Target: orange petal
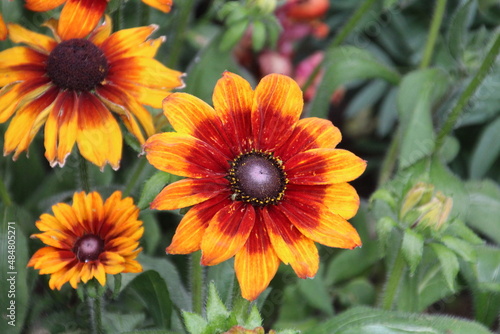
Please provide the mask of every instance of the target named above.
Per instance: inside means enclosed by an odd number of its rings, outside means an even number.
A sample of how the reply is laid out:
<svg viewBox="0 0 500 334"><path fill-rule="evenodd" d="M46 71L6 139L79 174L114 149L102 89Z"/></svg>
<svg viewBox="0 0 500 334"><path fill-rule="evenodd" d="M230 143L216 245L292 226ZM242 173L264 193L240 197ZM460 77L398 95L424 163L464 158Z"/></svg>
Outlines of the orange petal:
<svg viewBox="0 0 500 334"><path fill-rule="evenodd" d="M255 147L251 129L252 107L254 103L254 92L248 82L241 77L233 73L226 71L218 81L214 89L213 98L214 107L222 123L222 127L225 131L220 132L219 136L224 135L233 153L233 157L243 152L246 152Z"/></svg>
<svg viewBox="0 0 500 334"><path fill-rule="evenodd" d="M170 12L173 0L142 0L144 3L165 13L166 13Z"/></svg>
<svg viewBox="0 0 500 334"><path fill-rule="evenodd" d="M268 286L270 282L277 272L280 262L278 257L272 247L265 227L263 222L260 219L255 223L252 231L249 236L247 241L242 249L236 253L234 266L237 278L239 283L243 298L251 301L256 299ZM257 217L262 216L257 213Z"/></svg>
<svg viewBox="0 0 500 334"><path fill-rule="evenodd" d="M332 212L337 214L346 219L350 219L357 213L359 206L359 197L355 189L347 183L337 183L339 184L317 185L312 186L308 185L287 184L286 195L285 199L291 203L296 201L313 202L322 204L329 208Z"/></svg>
<svg viewBox="0 0 500 334"><path fill-rule="evenodd" d="M105 15L105 19L103 23L95 28L89 35L88 38L89 42L90 41L94 44L99 47L101 47L102 43L110 36L112 29L112 22L111 18L107 15Z"/></svg>
<svg viewBox="0 0 500 334"><path fill-rule="evenodd" d="M180 133L160 133L152 136L148 139L143 147L149 162L158 169L174 174L187 177L198 178L210 178L226 176L229 164L221 154L204 142L192 136Z"/></svg>
<svg viewBox="0 0 500 334"><path fill-rule="evenodd" d="M109 62L126 58L136 55L137 47L143 43L147 42L149 36L158 29L158 25L148 25L150 26L137 27L120 30L112 34L105 40L101 46L101 48L105 54Z"/></svg>
<svg viewBox="0 0 500 334"><path fill-rule="evenodd" d="M81 93L78 99L78 106L79 116L78 120L79 128L77 136L77 141L80 152L85 158L98 166L102 169L106 163L109 163L114 170L118 169L121 157L122 149L122 136L121 131L116 121L108 110L96 97L89 93Z"/></svg>
<svg viewBox="0 0 500 334"><path fill-rule="evenodd" d="M38 98L23 106L16 114L12 120L5 134L4 154L8 154L14 150L16 151L13 158L15 161L21 152L26 151L34 137L47 118L50 110L49 106L55 98L58 89L52 88Z"/></svg>
<svg viewBox="0 0 500 334"><path fill-rule="evenodd" d="M76 239L77 238L73 238L67 234L54 230L44 233L32 235L42 241L45 245L54 247L63 250L61 249L71 250Z"/></svg>
<svg viewBox="0 0 500 334"><path fill-rule="evenodd" d="M281 142L286 141L291 134L296 123L298 121L303 109L303 96L299 86L294 80L286 76L277 74L271 74L264 77L255 89L255 95L256 103L252 111L252 128L255 138L258 138L257 149L268 151L274 150Z"/></svg>
<svg viewBox="0 0 500 334"><path fill-rule="evenodd" d="M104 265L105 269L106 272L110 274L116 274L122 271L124 268L125 259L123 257L116 253L112 252L104 252L100 254L99 258L99 262L100 262Z"/></svg>
<svg viewBox="0 0 500 334"><path fill-rule="evenodd" d="M214 197L223 192L229 193L230 186L228 181L225 178L211 179L184 179L170 184L164 188L151 204L151 209L164 210L171 210L194 205Z"/></svg>
<svg viewBox="0 0 500 334"><path fill-rule="evenodd" d="M202 240L201 245L202 254L201 265L215 265L232 257L244 246L253 227L255 222L255 210L253 206L239 201L233 201L216 213L209 223Z"/></svg>
<svg viewBox="0 0 500 334"><path fill-rule="evenodd" d="M62 10L60 16L58 27L58 35L62 40L66 40L74 38L84 38L95 28L103 15L108 2L107 0L68 0Z"/></svg>
<svg viewBox="0 0 500 334"><path fill-rule="evenodd" d="M67 0L26 0L25 3L26 8L32 11L36 11L40 12L47 11L51 10L59 6L65 2Z"/></svg>
<svg viewBox="0 0 500 334"><path fill-rule="evenodd" d="M356 230L352 225L339 215L332 212L325 206L318 203L302 201L291 203L287 201L282 201L280 207L280 209L294 226L303 234L314 241L330 247L345 248L352 249L361 246L361 240Z"/></svg>
<svg viewBox="0 0 500 334"><path fill-rule="evenodd" d="M140 57L122 58L113 61L110 61L111 65L108 73L106 79L118 85L123 81L127 82L140 83L141 86L157 89L162 89L169 90L182 87L183 83L182 79L183 73L175 70L169 69L157 60L150 58Z"/></svg>
<svg viewBox="0 0 500 334"><path fill-rule="evenodd" d="M103 222L104 213L103 210L103 202L101 196L96 192L92 192L87 194L84 192L80 192L73 195L73 201L72 210L77 218L72 222L79 222L83 229L85 234L89 233L98 235L100 231L101 227L97 222Z"/></svg>
<svg viewBox="0 0 500 334"><path fill-rule="evenodd" d="M298 154L290 158L285 164L288 179L290 183L316 185L322 184L341 183L352 181L361 175L366 168L366 162L350 152L342 149L318 148L320 149L312 149Z"/></svg>
<svg viewBox="0 0 500 334"><path fill-rule="evenodd" d="M149 105L155 108L161 108L164 99L171 94L169 89L159 89L143 86L138 82L129 82L121 81L116 84L123 90L129 93L135 99L141 104Z"/></svg>
<svg viewBox="0 0 500 334"><path fill-rule="evenodd" d="M313 241L305 236L296 228L292 225L287 217L280 211L280 207L272 206L267 209L262 210L263 220L266 226L271 243L278 257L286 264L290 264L299 278L310 278L314 277L319 267L319 256L316 246Z"/></svg>
<svg viewBox="0 0 500 334"><path fill-rule="evenodd" d="M41 95L47 88L47 86L42 84L46 81L42 79L36 79L34 80L30 80L23 82L10 84L4 87L0 91L0 123L7 121L21 104L32 99L33 97ZM34 103L43 104L43 102L36 102Z"/></svg>
<svg viewBox="0 0 500 334"><path fill-rule="evenodd" d="M163 106L164 113L172 126L178 133L182 133L190 135L200 139L211 145L223 154L225 160L231 160L232 155L229 150L226 142L223 138L223 134L232 130L224 129L219 119L215 110L202 100L192 95L184 93L173 93L163 100Z"/></svg>
<svg viewBox="0 0 500 334"><path fill-rule="evenodd" d="M97 280L102 286L105 286L106 282L106 274L105 269L102 263L98 262L95 264L94 276Z"/></svg>
<svg viewBox="0 0 500 334"><path fill-rule="evenodd" d="M71 152L76 140L77 128L78 123L77 96L76 92L70 91L59 93L55 103L51 106L51 110L45 126L44 144L46 149L45 156L53 168L57 163L62 167L65 163L67 157Z"/></svg>
<svg viewBox="0 0 500 334"><path fill-rule="evenodd" d="M4 40L6 39L8 34L8 30L3 18L3 17L0 12L0 40Z"/></svg>
<svg viewBox="0 0 500 334"><path fill-rule="evenodd" d="M36 33L26 29L19 25L15 24L8 24L9 34L10 39L15 43L23 43L28 45L35 50L47 55L57 46L57 42L52 38L42 34Z"/></svg>
<svg viewBox="0 0 500 334"><path fill-rule="evenodd" d="M166 252L170 254L188 254L199 250L203 236L210 221L216 213L229 204L228 200L226 196L218 196L199 204L190 209L181 221L177 228L172 241L170 245L167 247Z"/></svg>
<svg viewBox="0 0 500 334"><path fill-rule="evenodd" d="M0 52L0 86L5 86L16 81L26 80L40 78L45 76L46 69L44 64L47 60L47 56L31 49L27 47L14 47ZM45 82L49 82L49 78L45 78Z"/></svg>
<svg viewBox="0 0 500 334"><path fill-rule="evenodd" d="M334 148L341 140L341 134L338 128L336 127L328 120L311 117L309 118L305 118L298 121L294 130L290 137L275 151L275 155L285 162L291 157L299 153L310 149L319 148Z"/></svg>

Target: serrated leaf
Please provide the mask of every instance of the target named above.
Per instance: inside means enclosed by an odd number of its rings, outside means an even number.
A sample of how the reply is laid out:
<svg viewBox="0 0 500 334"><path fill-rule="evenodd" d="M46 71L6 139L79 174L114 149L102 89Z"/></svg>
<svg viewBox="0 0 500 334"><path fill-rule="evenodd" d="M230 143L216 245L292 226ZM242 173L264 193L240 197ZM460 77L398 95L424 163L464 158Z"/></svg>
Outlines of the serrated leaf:
<svg viewBox="0 0 500 334"><path fill-rule="evenodd" d="M476 252L474 246L467 242L458 238L450 236L444 236L441 240L447 247L453 251L463 259L468 262L475 262L477 257Z"/></svg>
<svg viewBox="0 0 500 334"><path fill-rule="evenodd" d="M392 218L387 216L381 218L377 221L376 228L377 234L380 241L380 245L384 251L391 235L393 230L397 227L397 222Z"/></svg>
<svg viewBox="0 0 500 334"><path fill-rule="evenodd" d="M448 85L448 75L443 71L436 69L426 69L412 72L408 74L402 79L399 90L397 100L398 111L400 116L400 126L401 142L399 156L399 168L403 169L408 167L420 159L429 155L433 152L435 144L435 136L434 127L432 121L432 107L437 98L441 97L447 89Z"/></svg>
<svg viewBox="0 0 500 334"><path fill-rule="evenodd" d="M251 308L251 310L249 315L245 322L244 326L247 328L254 328L258 327L262 325L262 318L258 309L256 305L254 304Z"/></svg>
<svg viewBox="0 0 500 334"><path fill-rule="evenodd" d="M486 125L485 126L476 144L470 160L470 178L475 179L480 179L489 171L493 164L500 154L500 117L497 117L494 121Z"/></svg>
<svg viewBox="0 0 500 334"><path fill-rule="evenodd" d="M430 244L440 263L442 272L446 280L448 287L454 292L454 282L459 270L459 263L457 257L455 253L444 246L440 244L434 243Z"/></svg>
<svg viewBox="0 0 500 334"><path fill-rule="evenodd" d="M397 84L400 80L400 76L398 72L380 61L369 52L367 50L351 46L341 46L330 49L326 54L324 62L325 73L314 98L311 104L311 116L326 118L328 110L330 98L334 91L342 85L357 79L365 79L378 78L383 79L393 84Z"/></svg>
<svg viewBox="0 0 500 334"><path fill-rule="evenodd" d="M182 314L186 328L190 334L203 334L208 325L207 321L202 317L199 315L195 313L183 311Z"/></svg>
<svg viewBox="0 0 500 334"><path fill-rule="evenodd" d="M172 311L172 305L165 280L154 270L148 270L139 275L130 282L127 288L134 290L138 298L148 310L152 317L157 328L169 329Z"/></svg>
<svg viewBox="0 0 500 334"><path fill-rule="evenodd" d="M423 253L424 239L422 235L410 229L405 230L402 242L402 251L410 270L410 275L413 275L422 258Z"/></svg>
<svg viewBox="0 0 500 334"><path fill-rule="evenodd" d="M172 175L163 171L159 171L156 173L147 180L143 188L137 205L139 209L143 210L149 207L149 205L159 193L172 179Z"/></svg>
<svg viewBox="0 0 500 334"><path fill-rule="evenodd" d="M470 8L473 2L468 0L466 3L456 9L451 18L447 37L449 50L451 55L454 59L461 59L464 51L466 41L466 37L467 29L472 21L475 10L471 10Z"/></svg>
<svg viewBox="0 0 500 334"><path fill-rule="evenodd" d="M214 282L210 282L208 291L207 304L206 309L208 322L211 324L218 322L223 322L229 317L230 313L227 309L222 301L219 296L216 288Z"/></svg>
<svg viewBox="0 0 500 334"><path fill-rule="evenodd" d="M446 316L434 316L376 309L365 307L355 307L309 330L307 334L322 334L326 333L345 334L357 334L361 333L380 334L407 334L411 333L428 334L441 334L445 333L462 334L491 334L490 331L480 324L468 320Z"/></svg>

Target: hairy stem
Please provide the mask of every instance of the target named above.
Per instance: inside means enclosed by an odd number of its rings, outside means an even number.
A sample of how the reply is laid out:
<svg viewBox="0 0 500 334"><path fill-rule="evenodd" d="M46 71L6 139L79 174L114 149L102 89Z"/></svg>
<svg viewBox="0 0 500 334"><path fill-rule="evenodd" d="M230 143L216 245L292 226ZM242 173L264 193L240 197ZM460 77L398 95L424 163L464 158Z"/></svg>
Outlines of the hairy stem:
<svg viewBox="0 0 500 334"><path fill-rule="evenodd" d="M423 57L420 64L420 70L428 67L431 61L435 46L446 7L446 0L437 0L431 24L427 41L425 47Z"/></svg>

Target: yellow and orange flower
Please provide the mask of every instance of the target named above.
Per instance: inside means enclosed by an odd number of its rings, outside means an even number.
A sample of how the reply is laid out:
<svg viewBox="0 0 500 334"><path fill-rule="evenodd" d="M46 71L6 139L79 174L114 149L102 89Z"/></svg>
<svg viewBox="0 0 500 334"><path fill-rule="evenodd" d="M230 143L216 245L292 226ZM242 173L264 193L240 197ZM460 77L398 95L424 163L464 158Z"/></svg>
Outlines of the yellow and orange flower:
<svg viewBox="0 0 500 334"><path fill-rule="evenodd" d="M115 191L104 203L100 195L96 191L86 194L82 192L73 194L73 204L58 203L52 207L53 215L43 213L36 225L42 233L32 235L47 245L36 252L29 261L28 266L40 270L40 274L50 274L49 288L59 290L67 281L75 290L79 282L87 283L91 278L96 278L99 283L104 286L106 282L106 274L131 273L142 272L142 266L135 259L142 250L139 246L139 240L143 233L142 221L138 220L139 210L133 203L133 199L129 197L122 199L121 191Z"/></svg>
<svg viewBox="0 0 500 334"><path fill-rule="evenodd" d="M45 123L44 139L45 155L52 166L63 166L75 143L83 157L102 168L107 162L115 169L119 168L123 141L120 127L112 112L118 114L130 132L142 143L155 132L152 117L144 105L160 108L162 99L174 88L183 86L182 73L168 68L153 58L165 37L149 39L150 35L157 29L156 25L126 29L111 34L111 22L109 18L89 35L88 39L72 38L62 41L55 32L58 22L52 19L45 24L54 31L55 39L30 31L16 24L8 24L10 40L28 45L14 47L0 52L0 110L0 123L5 122L15 113L5 136L4 156L14 151L14 161L22 151L26 151L41 126Z"/></svg>
<svg viewBox="0 0 500 334"><path fill-rule="evenodd" d="M7 38L8 32L7 27L4 21L3 17L0 11L0 40L5 40Z"/></svg>
<svg viewBox="0 0 500 334"><path fill-rule="evenodd" d="M165 187L150 205L152 209L168 210L193 206L183 218L166 252L173 254L186 254L202 249L202 265L215 265L235 256L235 269L244 299L253 300L266 288L276 272L280 263L290 264L300 278L314 277L318 269L319 257L315 242L329 246L351 249L361 245L358 233L346 220L354 216L359 206L359 198L354 188L347 183L362 174L366 167L366 162L348 151L335 148L342 138L340 132L330 121L317 118L299 119L303 108L302 91L290 77L274 74L264 77L254 91L247 80L226 71L216 85L213 95L214 108L194 96L184 93L175 93L166 98L163 105L164 113L176 132L156 134L147 140L144 149L150 163L160 170L187 177Z"/></svg>
<svg viewBox="0 0 500 334"><path fill-rule="evenodd" d="M96 27L103 15L108 4L109 0L26 0L26 8L33 11L42 12L54 9L64 3L65 4L61 12L59 25L57 31L62 40L73 38L84 38ZM141 0L146 4L162 11L166 13L170 11L172 4L172 0Z"/></svg>

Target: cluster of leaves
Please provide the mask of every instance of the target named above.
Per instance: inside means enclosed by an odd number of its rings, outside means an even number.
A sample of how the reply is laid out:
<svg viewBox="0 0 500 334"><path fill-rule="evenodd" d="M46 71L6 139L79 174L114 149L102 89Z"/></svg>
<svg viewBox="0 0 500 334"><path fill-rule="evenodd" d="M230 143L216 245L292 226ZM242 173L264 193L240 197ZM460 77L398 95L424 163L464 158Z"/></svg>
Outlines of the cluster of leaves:
<svg viewBox="0 0 500 334"><path fill-rule="evenodd" d="M215 282L206 290L207 300L204 316L186 311L193 309L185 256L165 257L164 250L181 216L180 212L154 213L148 210L148 204L164 185L175 180L174 176L156 171L136 156L141 149L130 140L125 150L120 171L88 167L91 184L105 196L120 188L134 197L142 211L145 233L142 243L144 251L138 259L145 269L143 273L117 276L104 291L105 309L104 324L109 333L221 333L239 325L258 333L259 327L279 329L293 328L308 333L487 333L497 327L500 310L500 131L500 66L496 58L480 78L476 77L488 55L498 41L499 5L490 0L448 1L429 63L424 62L430 23L429 15L440 1L393 0L338 0L324 18L331 31L329 38L322 41L311 39L297 46L296 61L305 56L300 50L323 50L326 55L321 67L325 74L307 108L307 115L338 120L345 138L343 144L368 161L369 169L360 182L372 187L360 187L363 202L358 214L352 221L363 239L363 247L352 252L320 248L322 262L315 280L298 280L289 267L282 266L268 291L262 295L251 309L239 308L233 299L234 275L231 261L205 269L206 280ZM26 237L36 232L33 222L53 204L70 198L80 177L82 162L70 155L64 169L49 169L44 159L42 139L38 136L30 148L30 158L20 157L16 163L7 158L0 159L0 171L13 203L1 203L0 246L7 245L8 222L16 222L16 328L0 321L0 332L14 333L44 328L51 332L76 333L86 332L88 318L86 304L79 302L78 293L65 285L61 291L49 291L46 278L23 266L41 243ZM271 12L260 6L266 1L191 1L175 1L176 9L166 18L152 10L148 22L161 23L159 34L170 36L158 56L172 67L187 71L185 91L210 102L214 84L225 69L253 78L233 57L231 50L250 25L254 29L253 52L272 47L280 30ZM442 230L416 229L399 215L406 195L417 182L426 182L452 200L453 206L446 225ZM35 30L50 14L24 12L21 3L12 2L3 13L7 20L22 23ZM128 2L121 14L123 27L138 26L135 2ZM2 313L9 287L5 283L8 265L2 250L0 269ZM332 93L342 87L348 91L341 107L333 109L330 103ZM402 273L395 287L386 285L398 261L398 254L402 254ZM458 117L452 124L454 132L445 130L453 110L459 110ZM388 289L394 292L393 301L384 303ZM1 43L2 50L13 45L7 41ZM111 1L112 14L120 4ZM471 93L468 89L475 81L479 84ZM186 11L191 21L182 21ZM6 128L2 125L1 139Z"/></svg>

